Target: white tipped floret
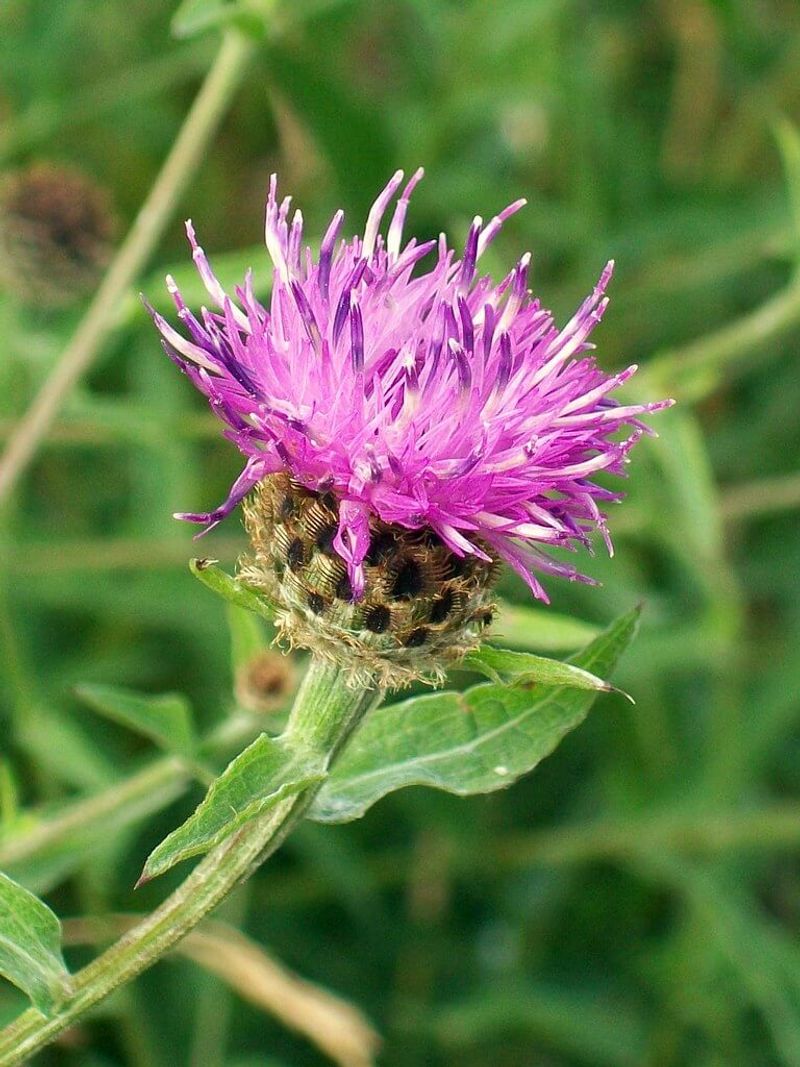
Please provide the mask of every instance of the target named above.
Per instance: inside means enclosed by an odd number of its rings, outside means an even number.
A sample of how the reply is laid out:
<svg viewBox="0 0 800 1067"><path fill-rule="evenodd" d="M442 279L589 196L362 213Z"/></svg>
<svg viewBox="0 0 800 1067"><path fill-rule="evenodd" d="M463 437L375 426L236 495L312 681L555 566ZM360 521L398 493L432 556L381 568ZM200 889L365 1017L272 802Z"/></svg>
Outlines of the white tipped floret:
<svg viewBox="0 0 800 1067"><path fill-rule="evenodd" d="M339 209L335 214L325 233L320 246L320 254L330 253L333 248L341 230L345 215L343 210Z"/></svg>
<svg viewBox="0 0 800 1067"><path fill-rule="evenodd" d="M376 200L370 210L365 228L362 250L362 254L365 259L369 259L373 253L381 222L389 203L402 182L404 175L403 170L398 170Z"/></svg>
<svg viewBox="0 0 800 1067"><path fill-rule="evenodd" d="M219 308L223 308L226 297L224 290L212 271L210 265L203 249L198 243L192 222L187 220L185 226L188 239L192 248L192 255L197 270L210 297ZM234 317L238 326L249 332L249 323L247 318L239 309L234 308Z"/></svg>
<svg viewBox="0 0 800 1067"><path fill-rule="evenodd" d="M424 168L419 167L414 173L407 184L396 206L389 229L387 239L387 251L390 258L394 260L399 254L402 241L402 234L410 197L417 185L424 175Z"/></svg>
<svg viewBox="0 0 800 1067"><path fill-rule="evenodd" d="M583 408L588 407L596 403L608 393L618 388L635 374L637 367L635 363L614 376L603 381L593 389L572 400L562 408L561 415L567 416Z"/></svg>
<svg viewBox="0 0 800 1067"><path fill-rule="evenodd" d="M285 220L289 210L290 197L285 198L279 210L277 202L277 176L273 173L270 182L265 221L265 242L268 253L282 281L287 285L289 280L289 272L286 257L286 245Z"/></svg>
<svg viewBox="0 0 800 1067"><path fill-rule="evenodd" d="M576 326L583 319L600 303L613 274L615 263L613 259L607 262L591 294L586 298L572 317L563 328L562 335L568 335ZM608 303L608 298L602 304L601 315Z"/></svg>
<svg viewBox="0 0 800 1067"><path fill-rule="evenodd" d="M516 317L521 307L527 291L525 284L531 260L531 252L526 252L521 258L516 269L513 273L513 281L505 307L498 323L497 329L502 332L508 330Z"/></svg>
<svg viewBox="0 0 800 1067"><path fill-rule="evenodd" d="M509 205L498 214L492 218L480 236L478 243L477 255L478 259L496 236L505 221L527 204L527 199L521 198Z"/></svg>
<svg viewBox="0 0 800 1067"><path fill-rule="evenodd" d="M297 209L294 214L291 227L289 234L287 259L289 267L293 275L299 274L300 270L301 246L303 227L303 216L301 210Z"/></svg>
<svg viewBox="0 0 800 1067"><path fill-rule="evenodd" d="M219 367L212 361L204 350L177 332L159 313L152 309L150 313L165 342L186 359L197 365L206 369L216 375L219 375Z"/></svg>

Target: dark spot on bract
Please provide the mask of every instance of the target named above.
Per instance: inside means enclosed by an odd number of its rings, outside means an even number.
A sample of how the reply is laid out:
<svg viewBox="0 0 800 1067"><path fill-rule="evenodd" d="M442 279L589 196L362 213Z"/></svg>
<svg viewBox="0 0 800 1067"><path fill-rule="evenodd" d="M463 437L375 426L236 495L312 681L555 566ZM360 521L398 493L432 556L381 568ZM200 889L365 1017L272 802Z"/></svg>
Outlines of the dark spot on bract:
<svg viewBox="0 0 800 1067"><path fill-rule="evenodd" d="M327 553L333 551L333 541L336 535L338 528L336 524L329 524L320 529L315 539L316 546L320 552Z"/></svg>
<svg viewBox="0 0 800 1067"><path fill-rule="evenodd" d="M421 647L426 641L430 631L425 627L418 627L407 634L403 642L406 647Z"/></svg>
<svg viewBox="0 0 800 1067"><path fill-rule="evenodd" d="M444 621L453 609L454 603L453 593L449 590L442 595L434 600L431 605L429 618L432 623L440 623Z"/></svg>
<svg viewBox="0 0 800 1067"><path fill-rule="evenodd" d="M423 577L420 565L415 559L405 559L401 564L392 582L391 595L397 599L411 599L420 593L423 586Z"/></svg>
<svg viewBox="0 0 800 1067"><path fill-rule="evenodd" d="M336 588L336 597L343 600L352 600L352 586L349 577L345 574L337 581Z"/></svg>
<svg viewBox="0 0 800 1067"><path fill-rule="evenodd" d="M443 543L441 539L434 531L429 528L425 528L420 533L420 542L430 548L435 549L443 547Z"/></svg>
<svg viewBox="0 0 800 1067"><path fill-rule="evenodd" d="M294 571L298 570L305 564L306 560L305 547L303 541L299 538L294 538L289 545L287 551L287 561L290 569Z"/></svg>
<svg viewBox="0 0 800 1067"><path fill-rule="evenodd" d="M446 578L456 578L464 576L467 572L469 568L469 561L467 556L461 557L451 552L447 559Z"/></svg>
<svg viewBox="0 0 800 1067"><path fill-rule="evenodd" d="M295 478L289 478L289 487L292 492L305 499L313 497L313 492Z"/></svg>
<svg viewBox="0 0 800 1067"><path fill-rule="evenodd" d="M279 506L278 511L279 518L284 521L288 520L294 516L296 512L296 503L293 497L287 494L282 500Z"/></svg>
<svg viewBox="0 0 800 1067"><path fill-rule="evenodd" d="M396 545L395 537L390 532L384 532L374 537L366 554L365 559L366 563L370 565L378 565L394 552Z"/></svg>
<svg viewBox="0 0 800 1067"><path fill-rule="evenodd" d="M308 596L308 605L312 612L319 615L325 610L325 600L318 592L310 592Z"/></svg>
<svg viewBox="0 0 800 1067"><path fill-rule="evenodd" d="M375 605L367 610L364 617L364 625L366 629L378 634L384 633L389 628L391 621L391 612L385 605Z"/></svg>

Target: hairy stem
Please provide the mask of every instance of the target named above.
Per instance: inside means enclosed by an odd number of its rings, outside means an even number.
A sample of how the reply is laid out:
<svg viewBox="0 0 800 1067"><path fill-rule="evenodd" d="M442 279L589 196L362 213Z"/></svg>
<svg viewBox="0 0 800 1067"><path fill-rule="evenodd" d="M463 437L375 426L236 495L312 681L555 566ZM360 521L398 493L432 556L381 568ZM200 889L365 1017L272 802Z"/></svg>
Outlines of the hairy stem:
<svg viewBox="0 0 800 1067"><path fill-rule="evenodd" d="M137 925L108 950L74 976L71 993L53 1016L46 1018L32 1008L0 1033L0 1067L11 1067L22 1062L51 1041L84 1012L151 965L199 923L231 890L282 843L306 812L320 786L315 784L244 825L204 858L171 896L145 920ZM284 735L287 742L309 747L326 756L329 766L366 712L381 700L381 690L348 688L338 667L313 660L298 694Z"/></svg>
<svg viewBox="0 0 800 1067"><path fill-rule="evenodd" d="M59 361L40 389L10 440L0 463L0 504L6 498L34 456L70 390L89 366L114 325L120 304L151 254L176 208L181 195L201 161L204 153L241 79L252 50L252 43L234 30L226 37L159 174L85 315Z"/></svg>

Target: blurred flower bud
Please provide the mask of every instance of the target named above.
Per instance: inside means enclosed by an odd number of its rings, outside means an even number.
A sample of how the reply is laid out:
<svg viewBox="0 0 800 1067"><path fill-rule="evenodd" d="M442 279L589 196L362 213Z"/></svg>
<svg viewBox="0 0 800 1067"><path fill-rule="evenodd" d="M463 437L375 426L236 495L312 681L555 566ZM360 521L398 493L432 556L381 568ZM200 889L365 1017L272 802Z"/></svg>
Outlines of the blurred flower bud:
<svg viewBox="0 0 800 1067"><path fill-rule="evenodd" d="M237 702L244 710L256 713L268 713L280 710L287 706L296 685L296 677L291 658L270 649L263 649L237 672L235 680L235 694Z"/></svg>
<svg viewBox="0 0 800 1067"><path fill-rule="evenodd" d="M0 177L0 285L26 303L58 308L75 302L95 287L110 257L115 225L110 199L106 191L77 169L54 163L38 163Z"/></svg>

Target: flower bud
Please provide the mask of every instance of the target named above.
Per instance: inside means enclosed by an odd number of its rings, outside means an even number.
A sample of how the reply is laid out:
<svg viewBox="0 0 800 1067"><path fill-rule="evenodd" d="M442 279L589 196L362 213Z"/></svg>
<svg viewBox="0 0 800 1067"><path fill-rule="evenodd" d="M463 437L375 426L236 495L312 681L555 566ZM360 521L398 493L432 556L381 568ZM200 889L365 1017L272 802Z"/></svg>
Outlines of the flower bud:
<svg viewBox="0 0 800 1067"><path fill-rule="evenodd" d="M72 304L94 287L109 259L115 226L109 198L105 190L77 169L53 163L39 163L7 175L0 182L0 284L12 291L24 302L56 308Z"/></svg>
<svg viewBox="0 0 800 1067"><path fill-rule="evenodd" d="M234 682L234 691L238 705L249 712L268 714L286 708L295 686L295 672L290 658L277 651L265 648L237 670Z"/></svg>

